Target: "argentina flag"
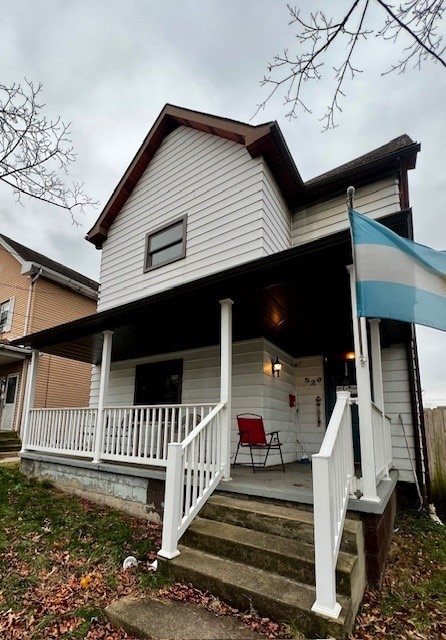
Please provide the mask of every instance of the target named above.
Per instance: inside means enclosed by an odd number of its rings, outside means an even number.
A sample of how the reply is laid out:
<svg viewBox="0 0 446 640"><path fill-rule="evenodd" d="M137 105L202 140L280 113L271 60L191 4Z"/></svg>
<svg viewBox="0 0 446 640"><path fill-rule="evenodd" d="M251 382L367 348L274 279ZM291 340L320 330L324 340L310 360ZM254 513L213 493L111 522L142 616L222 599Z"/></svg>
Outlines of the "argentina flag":
<svg viewBox="0 0 446 640"><path fill-rule="evenodd" d="M351 209L349 215L353 244L356 282L357 310L358 316L373 318L386 318L424 325L446 331L446 252L432 249L401 237L381 224Z"/></svg>

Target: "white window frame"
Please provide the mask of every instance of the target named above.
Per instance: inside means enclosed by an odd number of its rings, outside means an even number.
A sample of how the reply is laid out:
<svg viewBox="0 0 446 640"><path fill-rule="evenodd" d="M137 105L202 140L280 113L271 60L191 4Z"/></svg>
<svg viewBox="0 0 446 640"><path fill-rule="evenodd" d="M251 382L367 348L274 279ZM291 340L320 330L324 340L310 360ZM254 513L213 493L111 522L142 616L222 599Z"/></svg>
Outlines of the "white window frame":
<svg viewBox="0 0 446 640"><path fill-rule="evenodd" d="M147 272L182 259L186 256L186 243L187 215L174 220L169 223L146 234L144 265L144 272ZM181 238L171 243L168 242L162 245L155 250L151 250L151 243L152 239L175 227L181 227ZM178 245L180 249L180 254L157 263L153 264L152 256L164 250Z"/></svg>
<svg viewBox="0 0 446 640"><path fill-rule="evenodd" d="M0 335L10 331L12 327L12 322L14 306L15 298L13 297L0 303ZM2 317L6 318L3 323Z"/></svg>

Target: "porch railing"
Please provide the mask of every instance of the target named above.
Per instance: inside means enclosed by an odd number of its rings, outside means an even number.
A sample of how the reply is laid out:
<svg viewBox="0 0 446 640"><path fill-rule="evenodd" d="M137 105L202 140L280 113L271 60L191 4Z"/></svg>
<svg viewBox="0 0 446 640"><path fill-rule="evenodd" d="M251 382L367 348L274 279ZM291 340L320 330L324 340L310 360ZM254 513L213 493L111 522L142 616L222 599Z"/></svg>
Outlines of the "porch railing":
<svg viewBox="0 0 446 640"><path fill-rule="evenodd" d="M383 479L389 477L389 470L393 465L391 434L391 422L389 417L376 405L372 401L372 429L374 441L375 459L375 475L377 483Z"/></svg>
<svg viewBox="0 0 446 640"><path fill-rule="evenodd" d="M104 427L101 458L105 460L124 461L135 463L141 463L166 467L169 443L178 443L183 441L189 434L212 410L217 405L210 403L197 404L108 407L104 408Z"/></svg>
<svg viewBox="0 0 446 640"><path fill-rule="evenodd" d="M100 448L100 459L104 460L167 467L168 444L172 442L177 443L183 441L196 426L216 407L215 403L145 406L104 407L102 440ZM23 444L25 449L80 457L93 458L94 454L98 409L88 408L57 408L53 409L31 409L27 439Z"/></svg>
<svg viewBox="0 0 446 640"><path fill-rule="evenodd" d="M316 599L311 610L336 619L340 615L341 607L336 601L336 566L354 470L350 392L341 391L337 393L337 399L319 454L312 455L315 546Z"/></svg>
<svg viewBox="0 0 446 640"><path fill-rule="evenodd" d="M200 509L217 486L223 475L222 440L225 436L222 421L222 417L226 404L221 401L190 433L181 443L172 442L168 446L168 460L167 464L162 546L159 555L169 559L179 555L178 547L178 541Z"/></svg>
<svg viewBox="0 0 446 640"><path fill-rule="evenodd" d="M43 451L51 453L60 453L84 457L92 457L94 449L95 431L97 419L97 410L92 408L59 408L55 409L34 409L30 410L27 442L23 444L29 450Z"/></svg>

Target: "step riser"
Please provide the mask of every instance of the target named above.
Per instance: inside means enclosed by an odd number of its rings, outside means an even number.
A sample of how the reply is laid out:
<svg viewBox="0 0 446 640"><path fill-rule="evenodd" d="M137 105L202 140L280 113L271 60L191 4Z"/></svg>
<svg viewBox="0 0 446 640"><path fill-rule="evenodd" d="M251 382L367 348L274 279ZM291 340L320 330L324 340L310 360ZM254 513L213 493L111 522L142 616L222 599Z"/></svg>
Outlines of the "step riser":
<svg viewBox="0 0 446 640"><path fill-rule="evenodd" d="M12 432L4 431L5 432L0 432L0 443L5 440L13 440L19 442L20 442L20 438L16 432Z"/></svg>
<svg viewBox="0 0 446 640"><path fill-rule="evenodd" d="M296 540L312 545L314 544L314 534L313 525L305 522L298 522L284 518L255 513L247 510L229 508L208 502L200 513L202 517L215 520L258 531ZM357 542L356 535L353 531L344 530L343 537L341 543L341 550L346 552L355 554L357 551Z"/></svg>
<svg viewBox="0 0 446 640"><path fill-rule="evenodd" d="M220 580L218 576L204 574L199 571L171 565L175 580L184 583L192 583L196 588L216 594L224 601L244 612L253 609L263 616L284 622L291 625L307 636L314 638L318 637L323 638L330 636L341 640L344 636L343 628L335 622L320 618L311 613L309 608L302 608L281 602L277 602L273 597L268 597L247 589L238 587Z"/></svg>
<svg viewBox="0 0 446 640"><path fill-rule="evenodd" d="M225 538L209 536L195 530L192 525L183 538L181 542L187 546L258 568L281 575L304 584L315 586L314 549L309 549L310 555L306 558L300 557L294 559L271 548L267 553L262 549ZM353 573L338 571L336 576L337 592L350 596L355 586Z"/></svg>
<svg viewBox="0 0 446 640"><path fill-rule="evenodd" d="M0 446L0 453L3 452L17 452L21 450L21 445L16 443L1 443Z"/></svg>
<svg viewBox="0 0 446 640"><path fill-rule="evenodd" d="M269 553L265 554L264 550L244 545L240 545L235 542L230 540L206 536L191 530L186 535L182 544L245 564L256 567L279 574L306 584L315 584L314 564L311 560L307 561L302 561L298 564L294 566L290 561L289 557L276 553L272 549Z"/></svg>

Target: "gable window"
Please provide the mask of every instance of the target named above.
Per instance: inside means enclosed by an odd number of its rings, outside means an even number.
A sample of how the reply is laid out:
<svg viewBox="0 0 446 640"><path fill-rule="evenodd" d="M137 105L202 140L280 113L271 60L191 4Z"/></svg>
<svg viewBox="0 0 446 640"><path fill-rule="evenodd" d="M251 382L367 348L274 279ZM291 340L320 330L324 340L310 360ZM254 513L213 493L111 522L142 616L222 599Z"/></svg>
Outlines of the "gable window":
<svg viewBox="0 0 446 640"><path fill-rule="evenodd" d="M146 246L144 270L147 271L157 268L175 261L184 258L186 254L186 231L187 215L182 218L174 221L168 225L146 235Z"/></svg>
<svg viewBox="0 0 446 640"><path fill-rule="evenodd" d="M12 322L12 318L14 302L14 297L8 300L0 303L0 334L7 332L11 330Z"/></svg>

